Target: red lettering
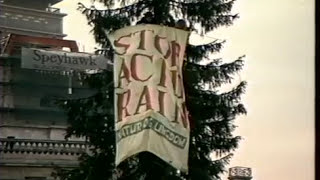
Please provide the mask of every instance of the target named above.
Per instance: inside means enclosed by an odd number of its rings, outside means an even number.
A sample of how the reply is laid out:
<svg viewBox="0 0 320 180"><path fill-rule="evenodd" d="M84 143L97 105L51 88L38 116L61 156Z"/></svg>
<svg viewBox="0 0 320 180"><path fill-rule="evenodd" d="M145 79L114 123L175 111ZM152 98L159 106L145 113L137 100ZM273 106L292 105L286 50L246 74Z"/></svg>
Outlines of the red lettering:
<svg viewBox="0 0 320 180"><path fill-rule="evenodd" d="M165 60L162 60L161 74L160 79L160 83L157 85L164 87L165 87L166 77L166 64Z"/></svg>
<svg viewBox="0 0 320 180"><path fill-rule="evenodd" d="M115 53L119 55L123 55L127 53L127 50L130 46L130 44L128 44L120 43L121 39L127 37L131 37L131 33L125 36L122 36L117 40L114 41L114 46L117 47L121 47L125 48L123 53L120 53L116 51Z"/></svg>
<svg viewBox="0 0 320 180"><path fill-rule="evenodd" d="M179 56L181 48L179 44L174 41L172 41L171 44L172 51L172 55L171 59L172 61L171 66L176 66L177 64L178 59L179 61Z"/></svg>
<svg viewBox="0 0 320 180"><path fill-rule="evenodd" d="M145 50L146 50L146 31L150 31L153 32L153 30L142 30L140 33L140 41L138 49Z"/></svg>
<svg viewBox="0 0 320 180"><path fill-rule="evenodd" d="M179 85L177 89L177 91L175 91L177 97L179 98L183 98L184 92L183 94L184 90L184 87L182 78L180 74L181 73L177 73L177 77L179 78L177 78Z"/></svg>
<svg viewBox="0 0 320 180"><path fill-rule="evenodd" d="M122 79L124 79L128 82L126 83L130 83L129 76L129 71L125 64L124 58L123 60L122 58L122 62L118 78L118 83L116 87L118 87L116 88L122 87Z"/></svg>
<svg viewBox="0 0 320 180"><path fill-rule="evenodd" d="M149 80L152 76L152 74L147 77L149 78L143 79L138 77L137 68L137 58L138 56L147 57L152 63L152 57L154 56L150 56L142 54L135 54L132 56L131 63L131 74L132 76L135 80L144 82Z"/></svg>
<svg viewBox="0 0 320 180"><path fill-rule="evenodd" d="M130 90L126 92L121 94L117 94L117 101L118 115L118 119L117 123L118 122L122 121L123 118L129 116L130 116L130 115L127 109L127 106L131 97L131 93ZM124 97L126 94L126 101L124 104Z"/></svg>
<svg viewBox="0 0 320 180"><path fill-rule="evenodd" d="M177 78L177 76L178 74L176 70L172 70L171 73L171 78L174 92L176 92L176 86L177 82L176 84Z"/></svg>
<svg viewBox="0 0 320 180"><path fill-rule="evenodd" d="M139 113L140 109L141 106L145 106L146 104L146 110L152 109L150 95L149 90L147 86L144 86L144 88L139 98L138 103L136 110L135 115ZM144 98L145 100L145 102L141 102L143 101Z"/></svg>
<svg viewBox="0 0 320 180"><path fill-rule="evenodd" d="M177 70L171 70L171 77L173 88L175 94L178 98L182 98L183 96L183 87L182 78L180 74L180 73L177 72Z"/></svg>
<svg viewBox="0 0 320 180"><path fill-rule="evenodd" d="M164 98L165 92L159 91L158 90L159 94L158 98L159 104L159 113L164 116L165 116L164 113Z"/></svg>
<svg viewBox="0 0 320 180"><path fill-rule="evenodd" d="M165 37L161 37L157 35L156 34L154 44L155 48L163 55L165 56L163 57L166 59L170 56L171 52L171 50L169 46L169 42L168 45L167 44L168 48L168 49L165 55L164 54L164 52L162 52L162 49L160 44L160 40L162 39L166 39Z"/></svg>

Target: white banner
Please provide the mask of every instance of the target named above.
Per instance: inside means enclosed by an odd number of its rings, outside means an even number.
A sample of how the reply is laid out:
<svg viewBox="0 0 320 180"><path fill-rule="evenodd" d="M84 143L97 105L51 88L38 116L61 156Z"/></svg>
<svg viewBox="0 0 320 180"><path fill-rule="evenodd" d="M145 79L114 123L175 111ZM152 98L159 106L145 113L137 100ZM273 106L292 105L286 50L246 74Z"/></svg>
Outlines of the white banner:
<svg viewBox="0 0 320 180"><path fill-rule="evenodd" d="M55 71L78 70L89 70L106 69L110 62L103 56L84 53L73 52L59 51L52 51L39 49L29 48L22 48L21 59L21 64L22 68L33 69L46 70Z"/></svg>
<svg viewBox="0 0 320 180"><path fill-rule="evenodd" d="M115 49L114 66L115 106L116 139L117 143L116 161L116 165L131 156L140 152L147 151L151 152L170 164L176 168L186 172L188 171L188 160L189 138L190 130L187 112L185 104L185 97L182 76L182 68L186 44L189 32L164 26L152 25L140 25L127 27L119 30L107 36Z"/></svg>

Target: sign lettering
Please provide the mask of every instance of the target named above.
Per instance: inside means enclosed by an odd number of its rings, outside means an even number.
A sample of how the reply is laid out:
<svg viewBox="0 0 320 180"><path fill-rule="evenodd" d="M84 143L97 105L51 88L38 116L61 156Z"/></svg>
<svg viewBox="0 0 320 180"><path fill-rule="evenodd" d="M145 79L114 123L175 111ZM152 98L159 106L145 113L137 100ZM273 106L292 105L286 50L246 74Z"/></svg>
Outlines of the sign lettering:
<svg viewBox="0 0 320 180"><path fill-rule="evenodd" d="M185 48L188 35L188 32L168 27L155 25L141 25L123 28L107 36L113 45L115 52L114 62L115 94L115 116L117 144L117 148L116 165L131 155L144 151L152 152L175 167L183 171L187 171L187 160L189 141L189 130L190 132L187 110L185 104L185 97L182 76L182 68ZM165 147L159 149L159 145Z"/></svg>

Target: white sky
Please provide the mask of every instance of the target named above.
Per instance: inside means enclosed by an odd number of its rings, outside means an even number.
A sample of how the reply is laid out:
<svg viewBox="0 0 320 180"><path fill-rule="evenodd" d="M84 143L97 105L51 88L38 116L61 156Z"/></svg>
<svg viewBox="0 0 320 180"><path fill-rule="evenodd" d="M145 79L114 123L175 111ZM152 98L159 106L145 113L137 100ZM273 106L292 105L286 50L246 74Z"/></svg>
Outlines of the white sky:
<svg viewBox="0 0 320 180"><path fill-rule="evenodd" d="M217 31L210 33L210 36L227 40L225 47L221 53L216 56L231 60L245 54L245 67L240 79L248 81L248 88L243 100L247 107L248 115L237 118L236 123L239 127L234 134L240 135L244 138L231 161L230 167L237 166L252 167L254 180L314 180L314 38L314 1L310 0L238 0L233 11L239 13L240 17L233 26L226 28L221 28ZM64 18L64 33L68 34L67 39L76 40L80 45L80 50L90 52L95 47L93 37L83 15L76 10L77 2L85 0L68 0L56 5L69 15Z"/></svg>

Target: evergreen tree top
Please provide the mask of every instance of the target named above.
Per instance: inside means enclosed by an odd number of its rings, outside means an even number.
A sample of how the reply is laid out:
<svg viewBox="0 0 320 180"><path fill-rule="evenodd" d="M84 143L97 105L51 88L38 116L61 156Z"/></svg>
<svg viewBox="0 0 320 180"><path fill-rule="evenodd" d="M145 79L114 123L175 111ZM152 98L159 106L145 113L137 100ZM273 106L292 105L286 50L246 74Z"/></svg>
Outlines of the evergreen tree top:
<svg viewBox="0 0 320 180"><path fill-rule="evenodd" d="M216 40L210 43L196 46L188 45L186 51L187 56L186 63L183 69L183 76L187 107L191 115L191 129L189 153L189 174L180 173L153 155L142 153L131 158L116 168L114 165L115 147L113 107L113 98L114 92L111 84L113 80L113 73L108 71L84 77L92 87L98 89L99 93L89 98L65 101L62 105L67 112L70 126L67 130L67 138L73 135L87 137L92 153L81 156L80 166L73 170L60 171L60 178L66 180L73 180L84 179L88 180L105 179L121 179L126 180L137 179L196 180L218 179L225 170L227 164L232 156L232 152L237 148L241 138L232 134L235 128L234 121L237 116L246 113L244 106L241 102L241 96L245 90L246 83L242 81L231 90L223 93L217 93L217 89L225 84L232 83L233 75L239 72L243 65L243 56L229 63L223 63L222 59L213 59L210 54L219 52L223 46L224 41ZM93 28L94 38L103 48L99 51L112 58L113 51L105 33L111 32L123 27L148 22L170 26L179 26L183 24L179 19L185 21L188 27L192 30L197 27L204 33L211 31L221 26L229 26L239 15L230 13L235 0L137 0L133 1L123 0L95 0L103 3L106 8L98 10L93 7L87 7L79 2L79 8L87 18ZM204 65L198 63L205 60L210 62ZM115 6L120 3L120 7Z"/></svg>
<svg viewBox="0 0 320 180"><path fill-rule="evenodd" d="M127 18L131 21L126 23L133 25L134 22L142 18L144 14L148 13L152 14L154 23L159 24L166 24L170 23L179 19L185 19L191 28L194 24L198 24L204 32L210 31L218 27L223 26L227 26L231 25L234 19L238 18L238 14L231 14L231 9L235 1L236 0L187 0L183 1L179 0L138 0L134 1L122 0L121 2L122 6L118 8L114 8L117 1L113 0L96 0L103 3L106 5L107 9L103 10L98 10L94 8L89 8L85 7L82 3L79 3L79 9L83 11L87 15L89 19L94 19L97 17L105 17L117 19L118 18ZM109 27L111 31L114 28Z"/></svg>

